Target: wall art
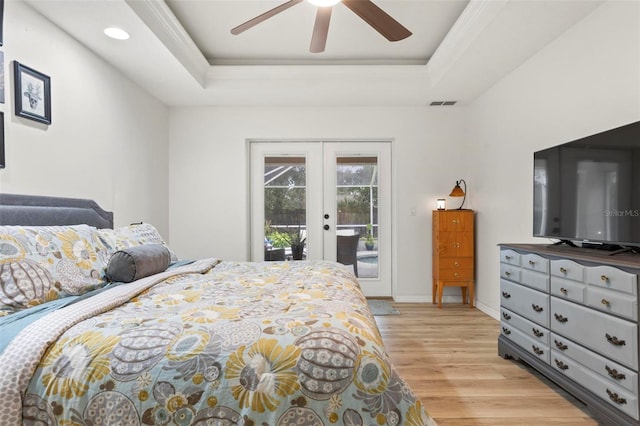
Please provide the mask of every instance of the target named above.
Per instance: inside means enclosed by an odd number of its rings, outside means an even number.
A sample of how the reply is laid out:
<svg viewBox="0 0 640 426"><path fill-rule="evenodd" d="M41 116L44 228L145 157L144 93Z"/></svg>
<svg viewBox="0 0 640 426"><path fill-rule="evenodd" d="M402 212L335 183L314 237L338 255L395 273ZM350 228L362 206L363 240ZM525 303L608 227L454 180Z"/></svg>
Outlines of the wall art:
<svg viewBox="0 0 640 426"><path fill-rule="evenodd" d="M3 25L4 5L4 0L0 0L0 46L4 45L3 44Z"/></svg>
<svg viewBox="0 0 640 426"><path fill-rule="evenodd" d="M50 77L24 65L14 61L14 77L15 111L16 115L47 124L51 124L51 90Z"/></svg>
<svg viewBox="0 0 640 426"><path fill-rule="evenodd" d="M0 103L5 103L5 82L4 63L4 52L0 51Z"/></svg>
<svg viewBox="0 0 640 426"><path fill-rule="evenodd" d="M5 159L5 153L4 132L4 113L0 112L0 169L5 168L6 164Z"/></svg>

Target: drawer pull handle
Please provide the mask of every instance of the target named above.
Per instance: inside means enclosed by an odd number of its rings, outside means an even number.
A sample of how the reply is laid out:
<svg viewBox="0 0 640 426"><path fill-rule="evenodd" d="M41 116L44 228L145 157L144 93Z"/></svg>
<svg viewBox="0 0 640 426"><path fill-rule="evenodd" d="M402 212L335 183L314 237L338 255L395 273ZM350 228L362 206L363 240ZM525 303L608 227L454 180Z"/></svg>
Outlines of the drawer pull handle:
<svg viewBox="0 0 640 426"><path fill-rule="evenodd" d="M554 343L557 349L564 351L568 349L568 346L565 344L555 339L554 338Z"/></svg>
<svg viewBox="0 0 640 426"><path fill-rule="evenodd" d="M535 345L532 345L532 348L535 354L540 355L544 354L544 351Z"/></svg>
<svg viewBox="0 0 640 426"><path fill-rule="evenodd" d="M612 336L607 333L605 336L608 342L616 346L622 346L626 345L626 344L625 340L619 340L616 336Z"/></svg>
<svg viewBox="0 0 640 426"><path fill-rule="evenodd" d="M530 259L528 263L530 263L528 264L532 266L535 265L535 262L531 260Z"/></svg>
<svg viewBox="0 0 640 426"><path fill-rule="evenodd" d="M601 275L600 280L601 278L601 281L605 282L609 282L609 278L605 275Z"/></svg>
<svg viewBox="0 0 640 426"><path fill-rule="evenodd" d="M568 318L567 318L562 315L555 313L554 314L555 319L561 323L566 323L568 320Z"/></svg>
<svg viewBox="0 0 640 426"><path fill-rule="evenodd" d="M511 275L511 272L507 271L505 271L505 275L508 277L512 276Z"/></svg>
<svg viewBox="0 0 640 426"><path fill-rule="evenodd" d="M507 299L509 299L511 296L508 292L504 291L503 290L502 295L503 297Z"/></svg>
<svg viewBox="0 0 640 426"><path fill-rule="evenodd" d="M535 312L539 312L538 313L543 311L543 307L540 306L535 304L532 304L532 308Z"/></svg>
<svg viewBox="0 0 640 426"><path fill-rule="evenodd" d="M511 333L511 331L505 327L502 328L504 334L506 335L510 335Z"/></svg>
<svg viewBox="0 0 640 426"><path fill-rule="evenodd" d="M568 272L566 268L562 267L559 268L561 269L559 269L561 273L566 274Z"/></svg>
<svg viewBox="0 0 640 426"><path fill-rule="evenodd" d="M532 330L533 334L537 337L541 337L545 334L539 330L535 328L532 328Z"/></svg>
<svg viewBox="0 0 640 426"><path fill-rule="evenodd" d="M459 273L458 272L454 272L454 278L459 278Z"/></svg>
<svg viewBox="0 0 640 426"><path fill-rule="evenodd" d="M625 380L626 378L625 374L621 373L620 373L615 369L616 368L612 369L606 365L605 368L607 372L610 377L616 380Z"/></svg>
<svg viewBox="0 0 640 426"><path fill-rule="evenodd" d="M610 399L611 400L617 404L626 404L627 402L625 398L619 396L618 394L607 389L606 391Z"/></svg>
<svg viewBox="0 0 640 426"><path fill-rule="evenodd" d="M459 267L459 262L457 261L455 261L454 264L455 267Z"/></svg>
<svg viewBox="0 0 640 426"><path fill-rule="evenodd" d="M566 288L560 288L560 292L564 294L565 295L567 295L568 291Z"/></svg>
<svg viewBox="0 0 640 426"><path fill-rule="evenodd" d="M502 312L502 315L505 320L510 320L512 318L511 315L507 314L506 312Z"/></svg>
<svg viewBox="0 0 640 426"><path fill-rule="evenodd" d="M505 255L505 259L508 261L512 259L512 257L508 255Z"/></svg>
<svg viewBox="0 0 640 426"><path fill-rule="evenodd" d="M608 307L610 304L611 303L607 300L603 298L601 301L601 304Z"/></svg>
<svg viewBox="0 0 640 426"><path fill-rule="evenodd" d="M570 367L568 365L557 359L555 359L556 366L561 370L566 370Z"/></svg>

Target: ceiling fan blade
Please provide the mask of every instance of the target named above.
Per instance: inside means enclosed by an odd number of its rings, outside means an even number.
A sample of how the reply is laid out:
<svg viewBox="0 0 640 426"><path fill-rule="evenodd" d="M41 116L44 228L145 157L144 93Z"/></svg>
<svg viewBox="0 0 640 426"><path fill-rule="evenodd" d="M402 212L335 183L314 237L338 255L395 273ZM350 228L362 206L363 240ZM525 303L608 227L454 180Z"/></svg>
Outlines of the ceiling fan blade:
<svg viewBox="0 0 640 426"><path fill-rule="evenodd" d="M237 35L272 17L299 3L300 3L304 0L290 0L286 2L238 26L232 29L231 32L232 34Z"/></svg>
<svg viewBox="0 0 640 426"><path fill-rule="evenodd" d="M413 34L402 25L380 8L369 0L343 0L342 3L350 9L357 15L371 26L382 35L390 41L398 41L408 37Z"/></svg>
<svg viewBox="0 0 640 426"><path fill-rule="evenodd" d="M310 48L311 53L317 53L324 52L328 35L330 20L332 11L332 7L318 7L317 10L315 23Z"/></svg>

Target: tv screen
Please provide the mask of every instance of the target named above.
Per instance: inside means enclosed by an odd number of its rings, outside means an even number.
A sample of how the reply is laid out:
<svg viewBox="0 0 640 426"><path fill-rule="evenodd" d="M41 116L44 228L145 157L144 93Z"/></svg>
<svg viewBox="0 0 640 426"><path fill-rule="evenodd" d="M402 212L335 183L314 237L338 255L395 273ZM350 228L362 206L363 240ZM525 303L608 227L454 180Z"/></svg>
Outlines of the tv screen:
<svg viewBox="0 0 640 426"><path fill-rule="evenodd" d="M534 153L533 236L569 241L591 242L622 246L640 246L640 121Z"/></svg>

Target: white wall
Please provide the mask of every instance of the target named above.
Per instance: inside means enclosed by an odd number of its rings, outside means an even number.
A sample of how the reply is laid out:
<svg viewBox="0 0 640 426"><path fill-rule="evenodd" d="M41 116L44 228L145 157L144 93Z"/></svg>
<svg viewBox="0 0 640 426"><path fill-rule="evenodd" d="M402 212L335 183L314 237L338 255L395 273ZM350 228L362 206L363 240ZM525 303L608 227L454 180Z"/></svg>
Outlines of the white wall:
<svg viewBox="0 0 640 426"><path fill-rule="evenodd" d="M549 243L532 237L533 152L541 149L632 122L640 120L640 2L612 1L600 7L479 98L470 109L471 119L466 147L472 177L474 206L477 210L477 296L479 307L497 318L499 306L499 261L497 244L504 242L528 242Z"/></svg>
<svg viewBox="0 0 640 426"><path fill-rule="evenodd" d="M0 48L4 53L5 103L0 105L5 117L5 142L7 167L0 171L0 192L90 198L96 200L103 208L114 211L116 227L136 221L143 221L155 224L167 238L169 233L168 206L168 109L90 51L42 17L21 1L5 2L4 27L4 46ZM12 65L14 59L51 77L52 103L52 125L46 126L14 115Z"/></svg>
<svg viewBox="0 0 640 426"><path fill-rule="evenodd" d="M395 251L396 299L404 301L431 301L431 213L437 198L447 195L457 179L464 177L465 170L457 159L466 123L466 112L464 107L450 108L411 107L403 108L355 107L313 108L217 108L176 108L171 111L170 140L171 245L181 257L217 256L229 260L248 260L248 196L247 139L366 139L393 138ZM411 216L411 207L416 207L416 216Z"/></svg>

